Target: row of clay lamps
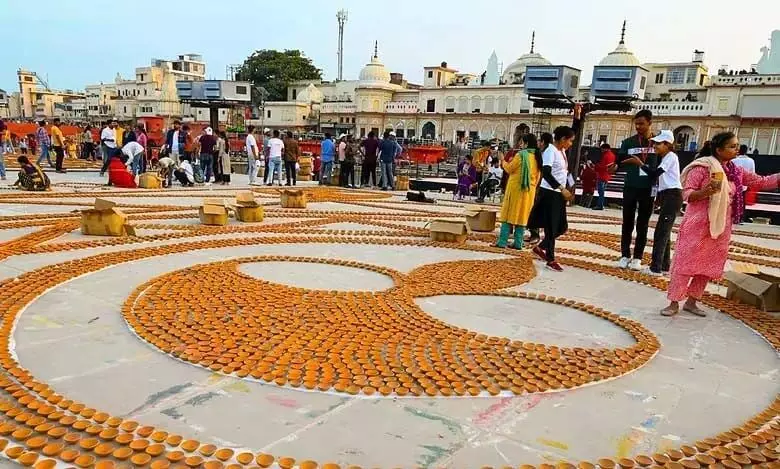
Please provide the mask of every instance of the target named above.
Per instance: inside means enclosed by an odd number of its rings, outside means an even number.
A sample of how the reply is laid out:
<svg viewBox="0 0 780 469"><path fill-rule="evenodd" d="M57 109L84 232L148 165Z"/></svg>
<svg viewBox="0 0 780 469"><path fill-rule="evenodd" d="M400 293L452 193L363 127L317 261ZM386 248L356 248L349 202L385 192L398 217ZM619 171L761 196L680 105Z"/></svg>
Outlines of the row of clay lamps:
<svg viewBox="0 0 780 469"><path fill-rule="evenodd" d="M161 469L180 464L214 469L242 465L293 467L337 469L337 465L246 452L242 453L167 434L164 430L142 426L68 400L31 376L28 371L20 367L8 350L13 321L22 309L44 291L76 276L122 262L197 249L283 242L325 242L444 247L484 252L503 252L489 247L415 241L366 238L335 238L312 241L305 236L288 236L275 239L251 239L213 240L103 254L42 268L22 275L18 280L1 282L4 294L0 301L0 310L4 311L2 326L0 363L5 371L0 384L7 394L7 400L0 407L10 428L0 425L1 443L6 456L24 464L45 468L53 467L57 461L80 467L99 467L107 469L127 463ZM674 469L706 467L714 469L744 467L751 465L777 467L775 449L780 428L775 420L780 409L777 401L765 410L741 425L695 444L655 455L616 460L606 459L576 464L540 465L542 469L578 467L588 469L598 466L604 469L659 466ZM740 319L766 337L776 349L780 343L778 321L755 309L712 295L705 295L704 302ZM477 335L470 337L463 350L482 352L484 360L473 362L479 366L488 365L500 355L491 348L502 344L502 339ZM566 350L542 345L521 343L517 350L528 363L543 353L574 360L588 352L572 349L574 355L566 355ZM647 278L576 259L563 259L567 264L655 286ZM396 305L411 298L408 285L415 285L411 274L404 278L397 274L396 286L385 294ZM533 295L533 299L542 300L608 315L600 310L565 299ZM633 336L650 343L654 336L642 337L640 325L628 322L621 325L633 328ZM442 324L433 337L446 338L447 325ZM453 327L450 337L462 337L465 332ZM504 340L504 357L513 343ZM370 353L366 364L353 359L362 367L375 358ZM483 294L476 286L472 294ZM383 273L391 276L392 272L384 268ZM452 357L460 350L454 346ZM391 309L384 312L390 315L396 312Z"/></svg>

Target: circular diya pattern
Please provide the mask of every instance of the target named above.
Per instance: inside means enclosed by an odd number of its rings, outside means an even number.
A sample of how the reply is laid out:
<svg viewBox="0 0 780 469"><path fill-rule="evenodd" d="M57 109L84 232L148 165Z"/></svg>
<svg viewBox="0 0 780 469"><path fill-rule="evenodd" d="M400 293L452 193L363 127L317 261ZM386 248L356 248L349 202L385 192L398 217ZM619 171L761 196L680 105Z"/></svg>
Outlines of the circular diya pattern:
<svg viewBox="0 0 780 469"><path fill-rule="evenodd" d="M138 335L162 351L215 372L257 379L280 386L367 396L455 396L509 393L519 394L568 389L624 374L646 363L660 347L657 338L641 324L588 305L561 298L517 294L581 310L619 325L636 339L635 346L613 349L567 348L492 337L447 324L427 314L414 303L413 298L435 294L499 293L495 290L525 282L534 272L529 256L506 260L448 262L424 266L405 275L386 268L339 260L272 256L240 259L196 266L159 277L139 286L122 307L125 319ZM394 287L384 292L344 292L304 289L271 283L242 274L240 264L279 261L328 264L363 269L386 275L394 281ZM199 295L188 295L192 285L199 285Z"/></svg>
<svg viewBox="0 0 780 469"><path fill-rule="evenodd" d="M279 211L272 215L317 218L316 223L291 224L271 230L275 237L199 241L100 254L48 266L0 282L3 293L0 297L0 451L4 457L37 469L51 469L57 466L111 469L116 467L195 468L290 467L340 469L340 464L215 446L174 434L74 402L34 376L19 364L12 350L14 323L23 309L43 292L78 276L123 262L198 249L256 244L329 242L441 247L506 254L516 259L486 263L447 263L423 267L406 275L373 266L394 278L395 286L377 303L387 307L369 315L352 313L345 295L352 295L353 305L374 293L345 293L337 295L314 323L347 317L353 320L338 327L375 332L377 322L398 328L409 316L429 321L432 329L413 336L401 334L394 347L361 349L359 336L337 357L313 355L319 379L332 358L346 367L331 367L336 371L363 372L366 378L397 378L398 384L410 382L427 391L421 384L435 377L462 379L460 366L474 377L475 391L502 389L500 380L513 372L529 383L547 383L559 376L582 372L581 361L619 370L659 347L653 336L637 323L571 300L522 293L509 295L566 305L609 320L629 330L638 342L633 348L612 350L568 349L485 336L440 323L409 306L415 297L445 294L505 294L496 291L527 281L534 275L527 258L513 251L501 251L486 245L495 241L494 235L470 235L470 245L458 246L412 239L428 236L423 230L399 227L398 222L423 220L440 214L412 208L415 203L395 208L411 215L302 211ZM669 469L779 468L780 398L742 424L687 445L652 454L576 462L580 469L654 467ZM147 341L156 345L176 339L187 353L201 353L200 366L212 350L201 350L223 334L210 331L206 318L220 320L215 311L200 310L198 320L172 307L163 317L171 324L184 325L185 330L160 330L152 310L136 314L135 307L152 287L165 288L152 280L122 307L126 318L149 324ZM0 245L0 256L141 242L135 237L111 243L43 243L74 227L68 216L15 217L0 221L0 228L43 226L45 230ZM702 302L740 320L763 336L777 350L780 346L780 321L754 308L706 293ZM268 348L258 345L274 372L302 369L305 378L307 362L297 363L278 348L279 342L297 346L300 359L307 351L289 330L272 326L269 332L281 337ZM666 280L609 267L577 258L561 258L562 263L661 289L666 288ZM398 235L321 231L310 226L343 221L399 229ZM248 351L233 337L234 345L221 340L220 354L208 365L226 373L224 366L244 364ZM241 286L257 286L258 280L239 275L240 260L194 267L235 276ZM568 236L614 248L615 236L571 230ZM0 195L1 203L29 203L52 194L14 194ZM344 203L348 197L337 190L312 190L312 196ZM252 318L278 324L279 313L270 308L251 311ZM777 256L776 251L744 245L739 254ZM264 287L288 289L296 299L316 292L265 283ZM142 211L188 211L183 207L137 206ZM572 469L576 465L563 461L556 464L540 464L539 469ZM231 233L189 227L194 234ZM598 258L585 251L570 250L574 256ZM611 223L611 219L587 214L582 217ZM139 219L158 219L164 215L138 214ZM345 263L308 259L280 257L311 262ZM126 196L149 195L154 191L138 191ZM437 376L411 374L426 369ZM353 205L373 206L350 197ZM449 387L443 385L435 389L443 396ZM192 218L186 213L163 218ZM402 369L405 360L418 368ZM295 326L293 317L281 315L288 323ZM761 258L750 257L750 261L761 265ZM402 372L410 376L410 381L401 381ZM388 200L375 207L387 209ZM352 267L373 268L352 262ZM372 365L379 373L368 375ZM238 291L245 300L248 292Z"/></svg>

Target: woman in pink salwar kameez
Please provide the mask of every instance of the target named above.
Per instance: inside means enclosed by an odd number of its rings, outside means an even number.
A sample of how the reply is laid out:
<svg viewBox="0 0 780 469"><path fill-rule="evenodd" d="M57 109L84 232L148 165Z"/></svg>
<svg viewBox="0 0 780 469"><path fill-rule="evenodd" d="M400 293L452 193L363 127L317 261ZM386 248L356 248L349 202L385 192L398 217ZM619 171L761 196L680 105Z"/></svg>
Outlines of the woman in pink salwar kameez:
<svg viewBox="0 0 780 469"><path fill-rule="evenodd" d="M732 132L724 132L712 138L713 156L696 159L682 173L683 197L688 203L676 241L668 288L669 305L660 312L665 316L673 316L679 312L679 302L687 298L683 306L683 310L702 317L707 315L697 305L704 292L707 283L722 276L727 257L733 224L741 222L743 207L743 185L753 190L767 189L772 190L778 188L779 174L763 177L745 171L731 162L738 154L739 141Z"/></svg>

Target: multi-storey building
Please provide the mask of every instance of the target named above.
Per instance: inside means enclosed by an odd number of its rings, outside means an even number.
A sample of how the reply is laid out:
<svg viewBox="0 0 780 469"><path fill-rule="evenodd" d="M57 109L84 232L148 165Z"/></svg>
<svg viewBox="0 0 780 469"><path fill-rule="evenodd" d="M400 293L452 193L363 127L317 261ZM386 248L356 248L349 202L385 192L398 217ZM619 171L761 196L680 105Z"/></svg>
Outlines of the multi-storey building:
<svg viewBox="0 0 780 469"><path fill-rule="evenodd" d="M85 97L84 93L76 92L72 90L66 90L62 91L50 89L47 84L34 72L22 69L18 69L17 74L19 89L19 116L11 116L29 119L54 116L54 108L56 103L69 103L75 100L83 99Z"/></svg>
<svg viewBox="0 0 780 469"><path fill-rule="evenodd" d="M570 113L536 108L525 92L525 73L528 66L551 64L536 49L532 39L531 49L502 71L498 70L494 53L488 60L486 72L479 74L461 73L445 62L423 68L423 84L419 86L408 84L399 74L391 74L381 62L376 49L369 63L361 70L358 80L336 82L304 81L291 84L286 101L265 103L262 122L267 126L302 130L311 129L362 136L372 131L394 130L399 137L454 141L459 138L513 140L523 132L549 130L558 125L570 124ZM689 62L641 62L629 49L622 38L617 47L598 63L603 66L638 66L647 71L648 77L643 100L634 102L633 110L650 109L655 115L654 128L674 130L679 147L687 149L696 148L715 133L725 130L735 131L743 143L764 153L780 153L780 74L711 75L704 61L704 53L697 50ZM583 127L585 143L607 142L616 145L633 133L632 113L596 111L588 115ZM579 91L578 100L590 101L590 86L582 86Z"/></svg>

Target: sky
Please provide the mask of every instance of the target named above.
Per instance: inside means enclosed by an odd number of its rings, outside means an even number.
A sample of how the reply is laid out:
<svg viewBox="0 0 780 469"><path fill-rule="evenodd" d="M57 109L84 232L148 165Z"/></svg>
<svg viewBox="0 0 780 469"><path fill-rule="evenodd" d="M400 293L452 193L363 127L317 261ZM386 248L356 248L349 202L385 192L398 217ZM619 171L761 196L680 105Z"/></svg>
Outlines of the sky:
<svg viewBox="0 0 780 469"><path fill-rule="evenodd" d="M185 53L201 53L207 64L207 78L224 79L228 64L239 64L257 49L301 49L322 70L324 80L337 78L337 10L349 10L345 32L344 79L356 79L363 65L370 60L375 40L379 41L379 57L391 72L401 72L409 82L422 83L423 67L445 62L462 72L481 73L494 49L505 68L529 49L531 32L536 30L536 50L553 63L572 66L583 70L582 83L589 83L592 67L617 45L623 20L627 21L626 45L643 62L690 61L694 49L705 50L705 62L713 73L724 63L735 69L745 69L759 60L761 47L767 44L771 30L780 29L780 0L663 0L641 1L619 0L395 0L391 2L369 2L358 0L287 0L281 3L262 0L35 0L0 0L0 89L17 91L16 70L20 67L40 73L54 89L83 89L85 85L113 81L118 72L129 79L137 66L147 66L153 58L172 58Z"/></svg>

